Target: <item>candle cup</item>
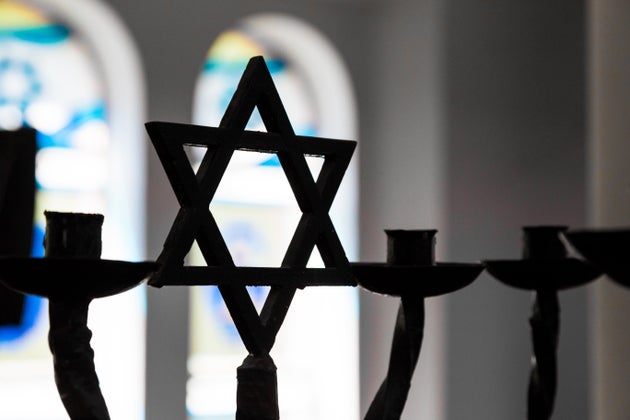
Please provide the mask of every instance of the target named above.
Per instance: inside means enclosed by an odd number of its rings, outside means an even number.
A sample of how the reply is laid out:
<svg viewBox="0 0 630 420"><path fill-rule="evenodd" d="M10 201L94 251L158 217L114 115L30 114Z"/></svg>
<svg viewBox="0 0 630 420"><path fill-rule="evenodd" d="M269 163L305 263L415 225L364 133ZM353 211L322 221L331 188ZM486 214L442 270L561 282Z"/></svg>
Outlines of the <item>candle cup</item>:
<svg viewBox="0 0 630 420"><path fill-rule="evenodd" d="M387 263L352 263L351 268L360 286L372 292L387 295L401 297L405 295L423 298L438 296L454 292L470 284L483 271L484 267L481 263L465 263L435 262L436 229L428 230L385 230L387 237Z"/></svg>
<svg viewBox="0 0 630 420"><path fill-rule="evenodd" d="M44 212L46 220L46 231L44 241L45 257L59 257L100 258L102 247L101 235L104 216L100 214L74 213L68 213L49 211Z"/></svg>
<svg viewBox="0 0 630 420"><path fill-rule="evenodd" d="M527 226L523 228L523 259L550 260L557 260L567 258L567 251L565 246L561 239L561 234L568 230L566 226Z"/></svg>
<svg viewBox="0 0 630 420"><path fill-rule="evenodd" d="M387 237L387 263L394 265L433 265L435 262L435 247L437 230L403 230L398 229L394 230L385 230Z"/></svg>

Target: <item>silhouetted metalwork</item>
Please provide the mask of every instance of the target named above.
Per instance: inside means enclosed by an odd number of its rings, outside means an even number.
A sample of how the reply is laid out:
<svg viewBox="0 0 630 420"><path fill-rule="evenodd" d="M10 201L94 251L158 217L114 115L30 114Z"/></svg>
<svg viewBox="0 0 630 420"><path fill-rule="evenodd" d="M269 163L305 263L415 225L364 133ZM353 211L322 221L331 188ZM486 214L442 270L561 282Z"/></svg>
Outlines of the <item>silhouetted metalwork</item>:
<svg viewBox="0 0 630 420"><path fill-rule="evenodd" d="M567 230L565 226L534 226L523 228L524 237L523 260L498 260L485 262L487 271L498 280L510 286L522 289L535 291L530 321L533 350L532 364L528 389L527 408L528 420L546 420L551 418L553 412L557 386L557 352L560 324L557 291L583 285L598 277L602 272L584 261L567 256L567 251L561 239L561 234Z"/></svg>
<svg viewBox="0 0 630 420"><path fill-rule="evenodd" d="M596 230L576 230L567 232L566 236L569 241L584 258L603 271L606 275L619 284L630 288L630 260L629 256L630 248L630 230L624 229L602 229Z"/></svg>
<svg viewBox="0 0 630 420"><path fill-rule="evenodd" d="M483 266L479 264L435 263L434 250L436 230L387 230L387 264L352 263L353 270L361 286L373 292L400 297L401 301L398 312L390 354L388 371L367 412L364 420L395 420L400 419L406 402L411 384L411 379L419 358L422 343L425 317L424 298L432 296L437 296L455 291L471 283L483 271Z"/></svg>
<svg viewBox="0 0 630 420"><path fill-rule="evenodd" d="M354 152L357 142L299 136L295 135L263 58L252 57L218 128L163 122L145 124L180 206L157 263L149 262L135 263L100 259L102 215L46 212L45 259L29 258L34 197L34 130L0 135L0 281L17 292L48 297L50 318L49 345L54 358L55 380L64 405L72 420L106 420L110 418L96 375L87 319L91 299L113 295L132 288L151 273L150 286L217 285L249 355L237 370L237 420L279 420L276 366L269 354L297 289L312 286L354 286L358 284L372 292L400 298L387 373L366 414L365 420L400 420L423 343L425 315L424 298L455 292L473 282L486 266L490 274L509 286L535 292L530 322L533 354L528 391L527 415L529 420L549 420L553 412L557 383L557 353L560 319L557 291L586 284L599 276L602 270L623 285L630 287L630 265L625 254L630 247L630 231L577 231L566 234L578 250L594 264L570 257L560 237L567 228L560 226L525 227L522 260L487 261L483 264L435 263L435 230L387 230L387 263L349 263L328 213ZM236 150L276 153L302 214L279 268L236 267L209 206ZM5 289L0 289L0 324L18 321L22 309ZM259 316L247 291L246 286L272 286ZM192 167L184 149L189 144L207 149L196 173ZM196 240L207 266L184 266L184 260ZM254 132L245 129L255 107L259 111L268 132ZM323 157L323 167L315 180L306 162L307 154ZM306 268L315 247L322 257L325 268Z"/></svg>
<svg viewBox="0 0 630 420"><path fill-rule="evenodd" d="M34 209L35 189L35 170L36 132L31 129L22 129L15 131L0 131L0 255L28 257L31 251ZM0 284L0 326L17 325L22 321L25 300L24 296L11 290Z"/></svg>
<svg viewBox="0 0 630 420"><path fill-rule="evenodd" d="M297 288L319 285L356 285L349 264L328 213L351 158L357 142L297 136L293 130L263 58L255 57L250 60L234 95L218 128L159 122L147 123L147 130L181 207L158 259L162 268L148 280L151 286L178 285L217 285L249 355L237 370L238 385L236 419L241 420L274 420L279 418L276 369L269 354ZM235 150L276 153L302 213L301 218L279 268L236 267L209 207L211 201ZM268 285L271 289L259 317L245 285ZM207 149L198 170L194 172L184 150L185 145L201 146ZM196 239L207 266L203 267L186 267L182 264ZM256 107L266 127L268 133L248 131L244 129ZM319 155L325 160L316 181L307 166L305 155ZM310 255L316 246L326 268L306 268Z"/></svg>
<svg viewBox="0 0 630 420"><path fill-rule="evenodd" d="M0 258L0 280L16 291L48 298L50 325L48 340L54 363L55 381L62 401L71 419L76 420L90 419L99 420L110 419L109 414L99 386L93 359L94 353L89 343L93 333L87 328L88 306L92 299L120 293L137 285L158 267L155 262L134 263L100 259L102 215L71 213L45 212L47 223L45 242L45 259L10 257Z"/></svg>

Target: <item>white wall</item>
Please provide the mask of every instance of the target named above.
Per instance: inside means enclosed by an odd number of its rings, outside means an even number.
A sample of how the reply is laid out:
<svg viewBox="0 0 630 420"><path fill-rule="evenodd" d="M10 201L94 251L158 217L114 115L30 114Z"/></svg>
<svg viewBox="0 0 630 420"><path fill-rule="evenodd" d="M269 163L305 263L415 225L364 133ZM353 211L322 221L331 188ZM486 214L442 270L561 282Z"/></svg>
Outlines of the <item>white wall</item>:
<svg viewBox="0 0 630 420"><path fill-rule="evenodd" d="M591 0L589 4L591 15L589 37L591 48L590 75L591 112L590 121L591 125L590 192L592 196L590 220L594 227L618 227L627 228L630 224L630 197L628 193L630 145L630 122L627 117L630 111L630 52L627 45L630 35L630 3L602 0ZM596 389L592 418L611 420L627 419L630 412L630 401L627 396L630 380L630 337L627 323L630 318L630 291L604 278L597 286L593 301L595 314L590 328L593 335L592 348L594 354L593 367L593 377Z"/></svg>
<svg viewBox="0 0 630 420"><path fill-rule="evenodd" d="M458 259L518 259L521 255L521 226L531 224L564 224L577 228L586 224L586 75L585 8L583 2L453 1L448 2L445 25L447 29L445 52L447 66L445 132L448 144L447 175L448 240L449 256ZM531 347L528 322L532 294L504 286L485 274L472 285L448 299L448 420L524 418ZM559 352L559 380L554 419L588 419L589 404L588 343L586 324L588 311L586 295L593 285L560 293L561 317Z"/></svg>

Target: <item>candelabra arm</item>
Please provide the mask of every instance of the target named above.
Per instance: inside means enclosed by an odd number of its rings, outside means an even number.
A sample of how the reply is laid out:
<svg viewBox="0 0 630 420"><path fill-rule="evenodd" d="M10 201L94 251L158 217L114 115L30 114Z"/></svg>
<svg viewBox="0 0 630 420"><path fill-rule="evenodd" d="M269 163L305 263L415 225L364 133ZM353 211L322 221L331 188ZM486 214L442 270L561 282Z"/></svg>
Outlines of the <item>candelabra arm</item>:
<svg viewBox="0 0 630 420"><path fill-rule="evenodd" d="M424 301L422 297L402 295L397 317L390 355L389 365L387 375L376 394L368 410L364 420L397 420L401 417L408 395L411 383L411 379L417 363L422 345L425 314Z"/></svg>
<svg viewBox="0 0 630 420"><path fill-rule="evenodd" d="M88 419L97 420L109 420L110 416L100 389L93 359L94 353L89 344L92 334L87 325L87 319L89 300L71 301L60 301L51 299L49 306L50 327L48 339L53 359L56 385L62 401L69 415L72 420Z"/></svg>
<svg viewBox="0 0 630 420"><path fill-rule="evenodd" d="M559 304L556 290L538 290L535 295L530 322L533 347L533 353L528 392L528 420L546 420L550 419L553 411L557 384L557 353L559 330Z"/></svg>

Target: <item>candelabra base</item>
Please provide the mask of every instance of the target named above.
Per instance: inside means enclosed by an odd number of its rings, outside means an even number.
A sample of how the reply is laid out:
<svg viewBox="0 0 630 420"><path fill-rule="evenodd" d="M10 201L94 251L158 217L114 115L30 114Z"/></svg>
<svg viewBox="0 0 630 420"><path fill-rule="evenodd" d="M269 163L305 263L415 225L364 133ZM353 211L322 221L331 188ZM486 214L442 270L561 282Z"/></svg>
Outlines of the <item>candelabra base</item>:
<svg viewBox="0 0 630 420"><path fill-rule="evenodd" d="M279 415L277 383L276 367L271 357L267 354L263 355L250 355L246 358L241 366L237 368L237 405L236 420L279 420Z"/></svg>

